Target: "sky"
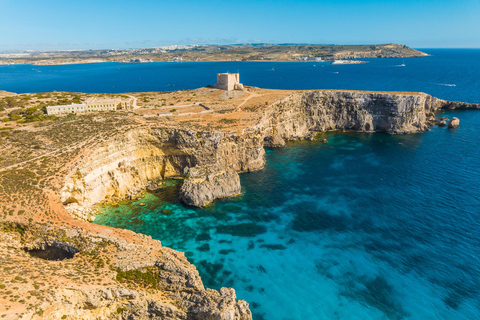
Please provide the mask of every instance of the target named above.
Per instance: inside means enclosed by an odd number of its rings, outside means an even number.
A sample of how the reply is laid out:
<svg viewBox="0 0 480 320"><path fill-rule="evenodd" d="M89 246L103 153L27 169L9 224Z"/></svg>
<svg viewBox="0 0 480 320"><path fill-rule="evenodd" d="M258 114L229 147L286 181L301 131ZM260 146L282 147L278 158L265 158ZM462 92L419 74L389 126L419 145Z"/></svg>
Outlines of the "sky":
<svg viewBox="0 0 480 320"><path fill-rule="evenodd" d="M409 0L399 1L347 0L309 1L305 0L263 1L243 0L239 1L217 0L205 1L119 0L0 0L0 51L17 50L53 50L131 48L152 47L175 44L281 43L342 44L366 44L399 43L415 48L480 48L480 0Z"/></svg>

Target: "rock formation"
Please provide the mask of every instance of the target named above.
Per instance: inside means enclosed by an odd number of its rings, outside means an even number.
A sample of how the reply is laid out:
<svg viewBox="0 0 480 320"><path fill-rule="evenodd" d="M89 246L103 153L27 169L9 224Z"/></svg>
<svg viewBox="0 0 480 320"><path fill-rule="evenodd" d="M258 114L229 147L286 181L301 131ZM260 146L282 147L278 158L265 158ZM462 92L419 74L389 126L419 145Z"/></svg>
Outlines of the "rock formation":
<svg viewBox="0 0 480 320"><path fill-rule="evenodd" d="M89 207L103 201L115 201L133 196L152 182L170 178L183 178L188 170L200 168L191 172L191 176L199 174L205 168L209 167L209 173L199 176L192 180L186 179L182 192L182 200L189 205L203 206L217 198L241 192L235 172L245 172L259 170L265 165L264 146L271 147L284 146L285 140L312 139L316 133L334 130L402 134L424 132L435 123L435 111L441 109L464 108L479 108L479 105L445 101L423 93L392 93L351 91L321 90L297 92L265 108L260 119L255 125L244 128L241 133L229 132L200 132L184 129L154 128L136 129L115 137L91 149L84 162L68 175L62 193L62 201L74 207ZM86 219L90 213L83 212L77 215ZM207 176L213 178L209 182Z"/></svg>
<svg viewBox="0 0 480 320"><path fill-rule="evenodd" d="M145 188L150 182L170 178L183 178L185 169L207 165L229 171L241 172L258 170L263 168L265 162L264 158L265 152L261 143L253 134L246 134L239 136L234 133L214 132L197 132L188 130L157 128L159 129L148 129L133 130L123 135L115 137L108 141L91 149L89 154L67 178L61 196L65 203L77 203L82 206L89 207L102 201L109 201L120 200L134 195Z"/></svg>
<svg viewBox="0 0 480 320"><path fill-rule="evenodd" d="M224 198L240 194L241 190L240 179L238 173L232 170L225 170L216 165L210 166L207 165L203 166L197 166L193 168L189 168L187 172L186 177L180 191L180 199L187 205L199 207L203 207L214 201L215 199Z"/></svg>
<svg viewBox="0 0 480 320"><path fill-rule="evenodd" d="M24 313L22 319L112 319L134 319L145 320L149 319L220 320L251 320L252 316L248 303L242 300L236 300L235 290L228 288L218 290L206 289L196 269L182 253L162 246L160 242L150 237L123 230L121 237L112 234L111 230L98 230L101 232L89 232L81 228L61 228L39 224L27 226L11 225L5 230L5 225L0 224L0 229L9 231L0 234L0 250L7 248L9 253L16 253L17 263L34 267L38 271L51 268L59 263L81 264L86 259L93 259L82 268L72 268L70 264L59 265L59 274L48 276L53 283L60 281L55 290L42 290L36 307ZM101 285L94 284L93 275L82 280L82 277L91 265L95 265L96 274L108 283ZM18 290L33 292L31 283L23 281L15 283ZM63 272L65 268L69 268L69 272ZM14 274L24 276L22 272ZM97 225L97 230L103 227ZM21 234L16 230L23 230Z"/></svg>
<svg viewBox="0 0 480 320"><path fill-rule="evenodd" d="M460 121L457 117L453 117L449 122L448 124L448 128L455 128L459 126L460 122Z"/></svg>

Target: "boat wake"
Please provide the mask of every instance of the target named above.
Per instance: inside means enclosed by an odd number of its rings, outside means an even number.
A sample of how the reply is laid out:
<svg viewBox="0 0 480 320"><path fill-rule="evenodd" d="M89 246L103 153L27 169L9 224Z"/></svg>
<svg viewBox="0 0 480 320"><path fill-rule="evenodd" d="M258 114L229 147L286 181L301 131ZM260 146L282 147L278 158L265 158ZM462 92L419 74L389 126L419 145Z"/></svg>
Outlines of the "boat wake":
<svg viewBox="0 0 480 320"><path fill-rule="evenodd" d="M448 84L436 83L439 85L445 86L454 87L457 85L455 84Z"/></svg>

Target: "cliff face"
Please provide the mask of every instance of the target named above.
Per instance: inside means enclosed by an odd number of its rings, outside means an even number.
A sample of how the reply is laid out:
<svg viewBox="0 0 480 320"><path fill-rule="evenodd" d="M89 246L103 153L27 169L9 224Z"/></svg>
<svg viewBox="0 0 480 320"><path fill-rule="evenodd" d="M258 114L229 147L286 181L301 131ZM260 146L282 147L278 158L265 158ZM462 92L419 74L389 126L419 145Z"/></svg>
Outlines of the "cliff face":
<svg viewBox="0 0 480 320"><path fill-rule="evenodd" d="M77 203L83 206L90 206L105 200L118 200L135 194L150 182L170 178L183 177L185 168L206 165L217 164L222 168L239 172L258 170L264 166L264 150L259 140L250 135L236 136L235 134L214 132L198 132L186 130L170 129L142 129L131 131L124 135L118 136L91 148L88 154L72 173L68 175L61 196L64 203Z"/></svg>
<svg viewBox="0 0 480 320"><path fill-rule="evenodd" d="M474 108L474 105L444 101L423 93L384 93L349 91L321 90L295 93L263 109L263 114L255 125L244 128L241 134L229 132L201 132L171 128L155 128L135 129L92 147L77 168L68 175L61 195L63 203L77 203L82 207L88 207L105 200L119 200L136 194L151 182L155 182L169 178L183 178L188 168L211 166L218 168L215 180L220 176L220 172L246 172L262 169L265 163L264 146L283 146L284 140L311 139L318 132L333 130L347 130L363 132L382 132L390 134L417 133L427 131L429 126L433 124L435 110L442 108ZM183 199L186 203L193 205L204 205L216 198L236 193L238 188L234 182L229 190L221 188L227 181L193 185L191 180L183 190L188 190ZM236 178L229 173L229 180Z"/></svg>
<svg viewBox="0 0 480 320"><path fill-rule="evenodd" d="M263 120L260 125L266 134L266 140L270 141L279 137L289 140L307 138L314 133L332 130L347 130L365 132L373 131L394 134L414 133L428 131L428 123L434 116L434 112L440 105L439 100L423 93L402 94L384 93L368 93L352 91L313 91L294 94L273 105L271 109L266 112Z"/></svg>

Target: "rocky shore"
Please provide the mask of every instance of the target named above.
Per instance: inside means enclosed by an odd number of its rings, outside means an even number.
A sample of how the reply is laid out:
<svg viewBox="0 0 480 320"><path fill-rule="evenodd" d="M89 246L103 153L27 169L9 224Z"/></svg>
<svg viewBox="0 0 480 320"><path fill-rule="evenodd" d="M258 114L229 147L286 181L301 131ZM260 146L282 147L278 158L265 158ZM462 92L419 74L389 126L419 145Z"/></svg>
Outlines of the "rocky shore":
<svg viewBox="0 0 480 320"><path fill-rule="evenodd" d="M74 203L84 207L90 207L105 200L112 201L120 200L133 195L144 189L152 181L174 178L184 179L180 200L189 205L204 206L216 199L240 193L240 187L237 173L259 170L265 165L264 147L283 146L286 140L311 139L318 133L333 130L367 132L381 132L389 134L403 134L424 132L435 123L435 111L441 109L464 108L478 108L478 105L445 101L423 93L373 93L369 92L324 90L294 93L264 109L260 119L256 125L244 128L240 134L232 132L198 132L191 130L157 128L137 129L113 138L91 150L86 160L68 175L61 193L63 203Z"/></svg>
<svg viewBox="0 0 480 320"><path fill-rule="evenodd" d="M0 224L0 250L8 252L6 258L16 257L3 265L6 269L11 263L20 266L26 263L30 267L22 267L23 273L6 272L2 277L12 273L17 292L36 289L38 293L36 308L30 308L20 316L11 314L8 318L37 319L64 319L68 317L74 319L173 319L250 320L252 316L247 303L241 300L237 302L235 290L223 287L219 291L205 288L195 267L189 263L183 254L162 246L160 241L125 230L116 234L107 228L99 226L93 230L85 225L72 228L67 226L55 228L45 225ZM46 288L42 285L28 283L26 276L34 272L43 276L43 270L56 270L48 277L54 290ZM83 275L90 274L83 284L81 280L66 282L69 274L74 274L80 279ZM91 265L95 265L95 272L89 270ZM96 281L102 281L102 285L96 285ZM88 262L79 270L84 261ZM102 275L97 280L95 274ZM112 276L116 281L108 281Z"/></svg>
<svg viewBox="0 0 480 320"><path fill-rule="evenodd" d="M119 230L90 223L97 204L133 198L141 191L159 185L166 179L183 179L179 198L190 206L205 206L220 198L234 196L241 193L239 173L260 170L265 166L265 147L282 147L286 141L303 139L312 140L319 133L329 131L380 132L390 134L425 133L436 121L435 112L442 109L480 109L480 105L445 101L423 93L316 90L283 92L273 103L265 102L257 91L229 111L218 109L207 117L214 120L203 125L192 121L163 119L149 122L140 117L104 115L102 122L89 122L88 118L65 119L66 134L70 134L77 124L82 131L86 125L99 127L90 140L79 139L80 143L61 150L65 163L46 174L45 163L52 167L57 164L46 157L54 151L33 157L32 171L42 173L46 180L23 183L32 177L23 159L19 160L23 167L4 168L1 176L5 192L9 192L9 199L3 202L4 210L12 213L0 227L0 261L7 266L0 282L16 290L18 298L4 300L0 309L8 319L62 319L66 317L88 319L165 319L244 320L253 318L247 302L236 300L234 289L212 290L204 287L196 269L181 253L162 246L160 241L126 230ZM22 144L41 137L45 142L60 136L57 129L62 123L53 123L51 133L42 135L42 126L35 127L34 136L25 134ZM258 102L245 105L250 97L258 97ZM34 201L35 205L28 208L24 201ZM451 126L458 126L460 120L452 119ZM33 281L28 282L25 275L29 275ZM269 92L273 96L279 96L278 92ZM71 134L68 143L77 135Z"/></svg>

